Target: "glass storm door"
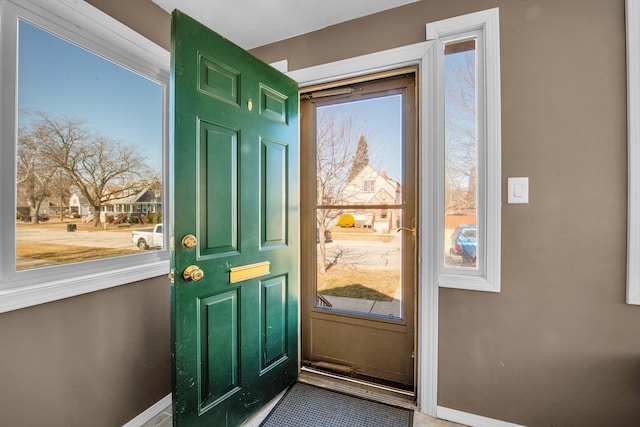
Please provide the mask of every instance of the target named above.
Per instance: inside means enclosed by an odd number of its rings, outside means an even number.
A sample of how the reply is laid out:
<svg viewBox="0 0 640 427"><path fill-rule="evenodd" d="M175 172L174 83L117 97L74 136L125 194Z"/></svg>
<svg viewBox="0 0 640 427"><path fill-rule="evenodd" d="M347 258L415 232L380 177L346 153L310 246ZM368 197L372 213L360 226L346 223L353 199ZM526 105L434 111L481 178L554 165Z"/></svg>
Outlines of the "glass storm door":
<svg viewBox="0 0 640 427"><path fill-rule="evenodd" d="M205 426L238 425L296 379L298 372L298 186L297 182L298 136L298 88L295 82L177 10L172 16L172 96L173 104L171 248L171 307L174 423L180 426Z"/></svg>
<svg viewBox="0 0 640 427"><path fill-rule="evenodd" d="M372 77L368 80L307 89L301 95L301 154L302 332L302 368L335 373L413 391L414 377L414 340L416 245L416 189L417 173L415 69L406 69Z"/></svg>

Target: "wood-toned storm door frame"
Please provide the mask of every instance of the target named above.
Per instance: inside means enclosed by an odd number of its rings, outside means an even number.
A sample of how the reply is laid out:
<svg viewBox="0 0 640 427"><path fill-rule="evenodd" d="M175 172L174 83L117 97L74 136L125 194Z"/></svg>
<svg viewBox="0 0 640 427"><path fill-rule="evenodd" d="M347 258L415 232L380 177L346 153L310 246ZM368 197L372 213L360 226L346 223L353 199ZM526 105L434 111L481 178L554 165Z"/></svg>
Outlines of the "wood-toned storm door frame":
<svg viewBox="0 0 640 427"><path fill-rule="evenodd" d="M314 361L314 366L322 366L339 375L384 385L408 395L415 396L417 365L415 355L416 347L418 252L417 228L419 223L418 178L418 98L418 67L402 67L384 72L301 88L301 222L301 343L302 361ZM316 272L319 235L316 213L319 206L316 194L316 107L343 102L377 98L395 94L402 94L403 137L402 174L401 202L391 207L384 204L365 206L370 209L396 209L403 214L389 226L388 235L401 234L402 259L400 267L403 285L400 313L395 317L367 316L360 313L337 310L324 306L316 287ZM355 358L347 363L339 346L324 345L335 339L353 347ZM385 353L385 361L377 368L372 359L365 354ZM345 206L345 213L358 207L354 206ZM331 331L329 325L341 325ZM352 368L340 372L340 366ZM392 353L399 355L392 363ZM321 225L320 234L325 235ZM371 338L362 338L366 334Z"/></svg>

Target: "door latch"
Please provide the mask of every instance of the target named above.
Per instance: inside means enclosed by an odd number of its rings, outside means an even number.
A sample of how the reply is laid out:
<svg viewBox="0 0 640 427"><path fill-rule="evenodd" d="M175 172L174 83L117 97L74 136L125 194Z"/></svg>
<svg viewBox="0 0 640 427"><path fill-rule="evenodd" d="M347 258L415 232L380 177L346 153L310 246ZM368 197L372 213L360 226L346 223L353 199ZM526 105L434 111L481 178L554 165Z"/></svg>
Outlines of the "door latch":
<svg viewBox="0 0 640 427"><path fill-rule="evenodd" d="M204 275L204 273L199 267L194 265L190 265L184 270L183 275L184 280L188 282L195 281L193 282L198 281L202 279Z"/></svg>
<svg viewBox="0 0 640 427"><path fill-rule="evenodd" d="M401 227L397 229L397 232L400 232L401 230L410 231L415 238L416 234L416 229L414 228Z"/></svg>

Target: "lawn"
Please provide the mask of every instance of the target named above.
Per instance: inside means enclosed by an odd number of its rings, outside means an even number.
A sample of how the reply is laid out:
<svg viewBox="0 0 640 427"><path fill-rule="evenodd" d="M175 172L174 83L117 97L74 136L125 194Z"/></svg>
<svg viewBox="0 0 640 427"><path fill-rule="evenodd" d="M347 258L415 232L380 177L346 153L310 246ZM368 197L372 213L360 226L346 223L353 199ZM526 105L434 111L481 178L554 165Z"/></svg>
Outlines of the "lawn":
<svg viewBox="0 0 640 427"><path fill-rule="evenodd" d="M366 241L389 242L395 237L395 233L381 233L371 229L365 228L353 228L331 227L328 229L331 231L333 240L349 240Z"/></svg>
<svg viewBox="0 0 640 427"><path fill-rule="evenodd" d="M317 286L318 292L322 295L336 296L379 301L392 301L395 293L400 282L400 272L396 270L363 270L344 265L334 265L324 273L318 272L317 281Z"/></svg>
<svg viewBox="0 0 640 427"><path fill-rule="evenodd" d="M51 264L61 264L78 262L137 253L139 253L139 249L121 249L97 247L90 247L48 243L46 244L31 242L25 242L16 245L16 256L51 262ZM17 266L17 270L25 269Z"/></svg>

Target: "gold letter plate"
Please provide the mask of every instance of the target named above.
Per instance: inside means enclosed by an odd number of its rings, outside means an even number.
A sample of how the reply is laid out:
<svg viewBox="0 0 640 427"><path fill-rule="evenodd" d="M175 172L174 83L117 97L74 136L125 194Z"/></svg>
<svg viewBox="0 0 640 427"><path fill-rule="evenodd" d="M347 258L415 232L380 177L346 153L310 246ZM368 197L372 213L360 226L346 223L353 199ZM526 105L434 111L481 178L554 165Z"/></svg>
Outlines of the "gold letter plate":
<svg viewBox="0 0 640 427"><path fill-rule="evenodd" d="M246 280L270 274L270 262L267 261L243 266L235 267L230 268L230 283L235 283Z"/></svg>

